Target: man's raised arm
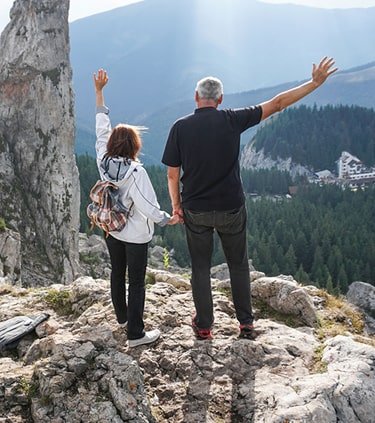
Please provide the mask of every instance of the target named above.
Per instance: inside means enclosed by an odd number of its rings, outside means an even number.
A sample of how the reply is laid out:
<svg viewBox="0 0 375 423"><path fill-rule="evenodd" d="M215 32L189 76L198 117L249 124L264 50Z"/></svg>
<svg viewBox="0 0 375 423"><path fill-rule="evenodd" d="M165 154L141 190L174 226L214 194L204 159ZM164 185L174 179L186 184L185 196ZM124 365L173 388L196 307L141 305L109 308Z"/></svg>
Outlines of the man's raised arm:
<svg viewBox="0 0 375 423"><path fill-rule="evenodd" d="M335 63L333 58L324 57L318 65L313 64L312 76L311 80L301 85L284 92L278 94L270 100L260 104L262 108L262 120L263 120L275 113L279 112L289 106L295 103L312 92L325 82L329 76L338 70L338 68L333 68Z"/></svg>

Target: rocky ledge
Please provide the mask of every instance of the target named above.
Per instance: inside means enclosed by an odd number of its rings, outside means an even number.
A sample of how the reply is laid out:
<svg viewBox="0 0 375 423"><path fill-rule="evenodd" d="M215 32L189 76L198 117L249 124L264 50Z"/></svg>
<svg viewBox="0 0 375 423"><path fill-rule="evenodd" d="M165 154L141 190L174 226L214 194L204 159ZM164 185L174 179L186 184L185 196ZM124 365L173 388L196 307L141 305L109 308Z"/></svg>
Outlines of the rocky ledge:
<svg viewBox="0 0 375 423"><path fill-rule="evenodd" d="M193 305L188 278L161 270L149 269L145 318L147 328L159 328L163 335L155 344L128 349L125 331L116 324L110 301L108 281L84 276L69 285L54 285L47 288L25 289L8 285L0 285L0 320L4 321L17 315L49 314L50 318L38 326L35 332L23 338L16 348L0 352L0 423L38 422L61 423L182 422L186 423L213 422L297 423L310 422L372 423L375 415L375 339L364 334L364 325L360 313L344 300L339 300L316 288L299 286L292 278L283 276L271 278L256 272L251 272L258 337L254 340L240 339L227 281L213 279L215 321L212 341L199 341L194 338L190 324Z"/></svg>

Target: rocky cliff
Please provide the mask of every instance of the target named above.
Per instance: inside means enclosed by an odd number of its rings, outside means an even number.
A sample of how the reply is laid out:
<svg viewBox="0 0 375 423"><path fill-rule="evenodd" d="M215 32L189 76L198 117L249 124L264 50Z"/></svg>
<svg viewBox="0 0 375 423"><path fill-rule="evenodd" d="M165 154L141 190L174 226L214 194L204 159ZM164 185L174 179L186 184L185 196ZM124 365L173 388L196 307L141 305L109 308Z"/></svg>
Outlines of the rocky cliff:
<svg viewBox="0 0 375 423"><path fill-rule="evenodd" d="M240 164L241 168L248 169L273 169L281 171L287 171L293 178L297 176L301 175L312 176L312 171L306 167L296 163L292 162L291 158L285 159L278 157L277 159L273 159L269 156L265 155L264 150L256 151L253 141L248 143L244 148L241 154L240 160Z"/></svg>
<svg viewBox="0 0 375 423"><path fill-rule="evenodd" d="M21 251L20 260L16 263L6 263L7 255L0 255L0 277L10 276L11 282L21 282L26 286L49 283L53 280L64 283L72 281L77 271L78 256L79 202L79 180L74 154L74 97L71 84L72 72L69 59L68 0L16 0L10 12L11 21L1 35L0 78L0 216L5 222L8 231L2 231L2 238L12 242L13 249Z"/></svg>
<svg viewBox="0 0 375 423"><path fill-rule="evenodd" d="M17 347L0 352L0 423L27 423L97 423L146 422L195 423L206 422L283 423L287 422L352 423L373 423L375 412L375 339L366 333L360 312L344 300L339 300L314 287L302 287L289 276L269 277L255 271L251 271L252 289L258 336L253 340L240 339L227 279L212 279L215 316L212 341L197 341L190 326L193 304L188 276L149 267L147 274L147 289L145 313L146 328L160 328L162 336L155 344L128 349L124 329L117 325L110 300L108 279L81 277L68 286L58 285L31 290L0 284L0 322L18 315L38 315L48 313L50 318L38 326L35 332L23 338ZM102 259L101 269L105 272L105 265Z"/></svg>

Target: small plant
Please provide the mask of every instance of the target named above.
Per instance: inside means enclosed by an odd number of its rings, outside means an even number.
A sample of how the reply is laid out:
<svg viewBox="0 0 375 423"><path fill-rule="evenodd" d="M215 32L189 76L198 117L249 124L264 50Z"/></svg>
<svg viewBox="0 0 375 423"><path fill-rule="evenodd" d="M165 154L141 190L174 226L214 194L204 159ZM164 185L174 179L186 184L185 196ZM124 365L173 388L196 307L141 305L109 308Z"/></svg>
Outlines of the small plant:
<svg viewBox="0 0 375 423"><path fill-rule="evenodd" d="M155 284L155 278L152 274L146 273L145 281L146 285L146 287L147 287L151 286Z"/></svg>
<svg viewBox="0 0 375 423"><path fill-rule="evenodd" d="M320 297L324 299L324 310L321 311L318 319L318 326L316 333L318 339L322 341L330 337L333 337L337 335L344 335L348 333L359 335L363 334L364 326L364 320L362 314L358 311L342 297L336 297L328 293L324 290L321 290L316 294Z"/></svg>
<svg viewBox="0 0 375 423"><path fill-rule="evenodd" d="M7 229L6 224L3 218L0 217L0 231L4 231L3 232Z"/></svg>
<svg viewBox="0 0 375 423"><path fill-rule="evenodd" d="M59 291L55 289L51 289L48 293L44 298L45 303L53 309L57 314L62 315L68 315L72 314L72 303L71 303L69 291L65 290Z"/></svg>
<svg viewBox="0 0 375 423"><path fill-rule="evenodd" d="M217 290L226 297L231 300L233 300L232 296L232 292L230 288L218 288Z"/></svg>
<svg viewBox="0 0 375 423"><path fill-rule="evenodd" d="M29 398L31 399L32 398L36 396L38 390L38 386L34 383L31 381L26 380L25 378L21 378L18 384L17 389L18 392L23 394Z"/></svg>
<svg viewBox="0 0 375 423"><path fill-rule="evenodd" d="M312 369L311 369L313 373L323 373L327 372L328 363L322 360L323 355L325 347L324 345L319 345L315 350L314 356L313 359L313 364Z"/></svg>
<svg viewBox="0 0 375 423"><path fill-rule="evenodd" d="M93 265L98 264L100 261L99 257L95 254L92 255L88 254L84 254L80 253L80 261L86 264Z"/></svg>
<svg viewBox="0 0 375 423"><path fill-rule="evenodd" d="M164 267L167 271L169 268L169 254L167 249L165 248L164 247L163 254L163 259Z"/></svg>

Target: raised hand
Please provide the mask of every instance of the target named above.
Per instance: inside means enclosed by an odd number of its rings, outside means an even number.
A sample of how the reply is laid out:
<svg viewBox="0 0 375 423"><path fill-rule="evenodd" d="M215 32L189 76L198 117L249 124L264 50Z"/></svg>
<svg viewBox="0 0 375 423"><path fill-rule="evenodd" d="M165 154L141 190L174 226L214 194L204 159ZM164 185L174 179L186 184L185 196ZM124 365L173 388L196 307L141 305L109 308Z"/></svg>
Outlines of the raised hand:
<svg viewBox="0 0 375 423"><path fill-rule="evenodd" d="M98 91L102 90L109 80L109 78L106 71L102 69L99 69L97 75L95 72L94 75L94 79L95 89Z"/></svg>
<svg viewBox="0 0 375 423"><path fill-rule="evenodd" d="M327 78L332 74L338 70L338 68L337 67L333 68L333 67L335 63L333 58L327 58L327 56L325 56L320 62L318 66L315 65L317 64L313 64L312 79L315 84L319 86L324 83Z"/></svg>

